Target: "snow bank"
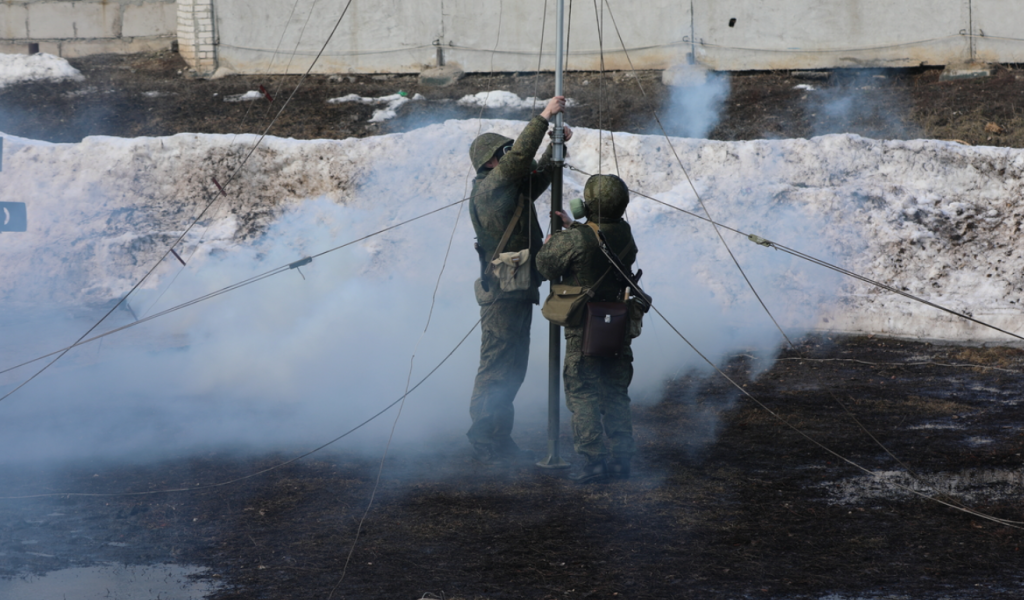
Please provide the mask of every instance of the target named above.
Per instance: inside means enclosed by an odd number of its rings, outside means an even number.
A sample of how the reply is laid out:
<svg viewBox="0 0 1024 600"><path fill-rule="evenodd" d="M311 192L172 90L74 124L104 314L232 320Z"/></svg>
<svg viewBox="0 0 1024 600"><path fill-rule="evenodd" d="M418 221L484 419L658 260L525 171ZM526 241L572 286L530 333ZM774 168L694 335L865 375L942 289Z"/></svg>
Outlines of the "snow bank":
<svg viewBox="0 0 1024 600"><path fill-rule="evenodd" d="M923 298L1015 331L1020 313L1024 252L1019 251L1024 152L1015 149L972 147L937 141L876 141L849 135L834 135L805 140L726 142L684 139L671 140L715 220L805 252ZM228 180L234 164L254 141L253 137L184 134L165 138L118 139L92 136L79 144L48 144L7 137L0 201L28 200L30 233L0 236L6 277L0 283L0 298L9 303L45 295L60 303L100 302L120 296L213 195L212 177ZM343 205L362 197L383 215L408 217L463 197L468 167L464 151L479 129L514 135L522 125L511 121L451 121L412 132L366 139L300 141L268 138L234 181L230 201L217 204L187 240L189 253L205 234L207 246L249 239L275 220L281 206L321 195ZM1003 335L852 280L832 278L829 272L726 232L726 241L762 282L765 301L797 327L969 341L1012 341ZM749 293L708 224L637 196L628 213L641 243L641 259L650 285L669 285L674 278L692 279L723 307L745 302ZM616 134L620 174L633 188L689 211L704 214L663 137ZM609 138L599 156L596 130L577 129L568 164L588 172L614 169ZM567 170L567 198L580 193L585 175ZM43 293L39 275L59 273L62 285ZM783 272L772 275L757 272L765 260L784 260ZM807 303L819 308L808 324ZM469 241L471 229L466 224L459 233ZM70 259L80 268L65 269Z"/></svg>
<svg viewBox="0 0 1024 600"><path fill-rule="evenodd" d="M65 59L45 53L38 53L33 55L5 54L0 54L0 89L11 84L35 81L58 81L66 79L77 81L84 81L84 76L76 69L71 66Z"/></svg>
<svg viewBox="0 0 1024 600"><path fill-rule="evenodd" d="M491 130L514 137L522 121L451 121L402 134L360 139L299 141L269 137L240 168L256 137L184 134L161 138L88 138L77 144L51 144L5 136L0 201L28 204L28 232L0 234L0 369L71 343L156 264L153 275L99 331L155 313L310 255L312 263L159 319L75 351L6 402L0 428L2 460L81 452L120 457L144 447L164 452L210 444L300 444L330 438L402 395L412 354L414 384L471 329L479 314L471 289L479 269L465 207L454 207L347 247L346 243L465 198L473 179L466 149L477 134ZM1020 312L1023 151L930 141L875 141L847 134L810 139L736 142L671 139L713 218L734 228L766 238L1014 331ZM646 289L669 320L713 362L739 350L772 354L781 339L708 223L635 195L627 214L638 242ZM849 279L723 229L723 236L772 313L792 338L812 329L1008 344L1013 339ZM618 170L630 187L695 214L703 212L664 137L615 134L616 162L609 135L578 127L570 147L565 199L580 195L588 172ZM448 435L462 442L479 341L477 334L417 394L402 419L400 439L413 443ZM636 373L631 394L638 403L661 398L661 381L702 362L664 323L652 316L634 346ZM516 403L519 423L546 419L546 321L534 318L531 367ZM378 452L387 431L371 428L351 441ZM0 376L0 394L23 381L30 371L24 368ZM200 213L202 218L175 249L188 266L163 253ZM539 215L549 214L548 193L536 204Z"/></svg>

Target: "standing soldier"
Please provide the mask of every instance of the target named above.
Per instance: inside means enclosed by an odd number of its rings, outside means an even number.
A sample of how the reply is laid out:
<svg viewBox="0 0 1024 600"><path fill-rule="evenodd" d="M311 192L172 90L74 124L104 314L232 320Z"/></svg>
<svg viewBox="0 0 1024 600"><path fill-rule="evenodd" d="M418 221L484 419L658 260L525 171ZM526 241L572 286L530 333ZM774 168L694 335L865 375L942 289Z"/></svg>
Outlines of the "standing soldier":
<svg viewBox="0 0 1024 600"><path fill-rule="evenodd" d="M566 403L571 412L574 449L587 460L585 465L573 478L579 483L591 483L611 479L627 479L630 474L631 459L635 451L628 389L633 373L630 339L640 331L626 327L615 341L617 353L610 356L587 356L584 351L584 325L565 326L566 345L564 367ZM607 240L608 249L617 254L625 270L634 263L637 251L630 227L622 218L629 200L628 188L619 177L612 175L594 175L587 181L584 191L586 225L568 223L568 219L559 213L569 228L553 234L537 255L537 267L543 276L553 281L560 277L567 283L588 288L593 292L591 302L623 302L628 286L599 247L598 228ZM643 314L623 307L637 320Z"/></svg>
<svg viewBox="0 0 1024 600"><path fill-rule="evenodd" d="M475 282L475 295L481 310L481 357L470 404L470 413L473 423L467 434L479 461L487 464L519 459L523 454L510 436L514 419L513 401L524 379L527 367L533 305L539 303L539 287L542 279L535 266L535 254L541 246L543 237L533 203L550 185L552 147L548 147L538 164L533 160L548 128L549 119L564 109L565 97L558 96L551 99L541 114L533 118L515 141L492 132L476 137L470 148L470 157L476 174L468 208L477 240L476 245L481 264L481 278ZM565 126L565 141L571 137L571 130Z"/></svg>

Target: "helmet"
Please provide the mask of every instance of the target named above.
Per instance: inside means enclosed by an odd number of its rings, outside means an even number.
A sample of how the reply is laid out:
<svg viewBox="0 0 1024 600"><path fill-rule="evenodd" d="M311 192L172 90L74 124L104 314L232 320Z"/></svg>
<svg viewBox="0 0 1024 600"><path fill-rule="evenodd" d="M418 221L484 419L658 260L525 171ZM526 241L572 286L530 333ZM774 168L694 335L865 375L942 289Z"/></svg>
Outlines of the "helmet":
<svg viewBox="0 0 1024 600"><path fill-rule="evenodd" d="M475 170L479 170L482 166L492 158L496 152L506 145L513 144L514 140L496 133L489 132L478 136L472 143L469 152L471 161Z"/></svg>
<svg viewBox="0 0 1024 600"><path fill-rule="evenodd" d="M623 180L614 175L594 175L587 180L584 190L584 198L586 202L587 218L598 223L618 221L624 213L629 200L629 191Z"/></svg>

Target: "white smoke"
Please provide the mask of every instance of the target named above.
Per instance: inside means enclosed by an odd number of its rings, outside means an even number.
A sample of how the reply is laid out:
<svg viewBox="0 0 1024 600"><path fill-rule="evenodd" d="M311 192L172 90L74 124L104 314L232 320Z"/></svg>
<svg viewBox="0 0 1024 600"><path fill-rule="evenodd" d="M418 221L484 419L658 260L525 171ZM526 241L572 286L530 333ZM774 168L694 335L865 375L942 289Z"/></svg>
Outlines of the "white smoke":
<svg viewBox="0 0 1024 600"><path fill-rule="evenodd" d="M356 425L402 395L414 352L413 384L439 363L479 318L471 287L479 272L468 215L455 207L315 259L311 263L82 347L0 404L0 456L4 461L95 456L139 459L220 447L311 448ZM930 287L935 264L967 265L963 247L1011 238L999 209L1024 161L1011 149L963 149L935 142L875 142L850 136L797 140L731 143L672 138L653 136L616 134L617 162L608 136L579 127L571 144L570 165L588 173L615 164L629 187L699 215L704 212L675 157L678 153L713 219L882 279ZM160 256L154 236L178 233L191 214L176 201L204 182L202 158L251 139L191 135L133 140L90 138L80 144L11 144L0 179L0 201L29 200L29 232L0 236L3 265L0 370L73 342ZM455 202L467 192L469 142L482 130L516 136L524 124L507 121L452 121L408 133L360 140L296 142L269 138L247 167L242 190L204 226L209 234L188 239L188 269L169 257L150 284L128 299L133 311L117 310L102 332ZM669 321L716 365L737 351L769 357L783 340L708 223L635 195L626 213L636 236L645 287ZM919 311L909 320L890 317L878 297L843 284L827 271L723 229L722 234L768 308L791 339L818 325L822 309L842 312L850 323L892 323L935 330L929 313ZM478 359L479 333L475 333L425 385L410 396L395 441L419 447L438 439L459 439L469 426L468 403ZM705 361L652 313L635 345L634 401L658 402L666 379L701 367ZM530 372L516 402L518 432L546 419L547 327L537 311L534 318ZM998 287L1019 259L998 254L1006 262L992 278L963 268L940 292L989 310L1001 309L1014 286ZM949 242L944 232L957 213L940 202L964 203L977 197L969 214L985 215L976 239ZM388 438L389 416L341 445L377 452ZM907 239L924 239L926 253L896 262L887 259ZM25 380L42 362L0 376L0 396ZM566 199L580 193L587 175L566 171ZM915 219L906 207L907 196L942 201L914 205L936 219ZM452 249L437 291L430 328L423 334L452 231ZM245 235L252 223L269 224L256 236ZM548 215L548 195L538 201L538 214Z"/></svg>
<svg viewBox="0 0 1024 600"><path fill-rule="evenodd" d="M664 126L674 135L691 138L706 138L719 123L723 106L729 95L730 87L728 74L713 72L699 65L683 64L664 71L663 80L670 90L669 99L661 113Z"/></svg>

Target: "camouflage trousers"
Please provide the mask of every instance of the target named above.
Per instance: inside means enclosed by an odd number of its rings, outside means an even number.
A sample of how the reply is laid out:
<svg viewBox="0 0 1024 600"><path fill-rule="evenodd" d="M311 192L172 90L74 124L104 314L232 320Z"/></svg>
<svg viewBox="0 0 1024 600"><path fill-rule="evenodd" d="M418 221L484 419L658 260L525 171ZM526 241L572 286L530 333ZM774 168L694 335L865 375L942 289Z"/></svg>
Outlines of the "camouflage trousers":
<svg viewBox="0 0 1024 600"><path fill-rule="evenodd" d="M500 300L481 306L482 329L480 362L471 399L470 410L472 425L467 434L470 442L477 446L487 446L498 452L507 451L516 447L510 436L513 427L514 415L513 401L525 377L528 364L531 322L534 305L531 301L513 300Z"/></svg>
<svg viewBox="0 0 1024 600"><path fill-rule="evenodd" d="M612 457L630 459L635 452L628 388L633 375L632 352L628 342L618 357L604 358L583 356L582 351L582 326L565 329L566 353L563 372L567 407L571 411L574 448L576 452L589 458L606 457L610 451Z"/></svg>

